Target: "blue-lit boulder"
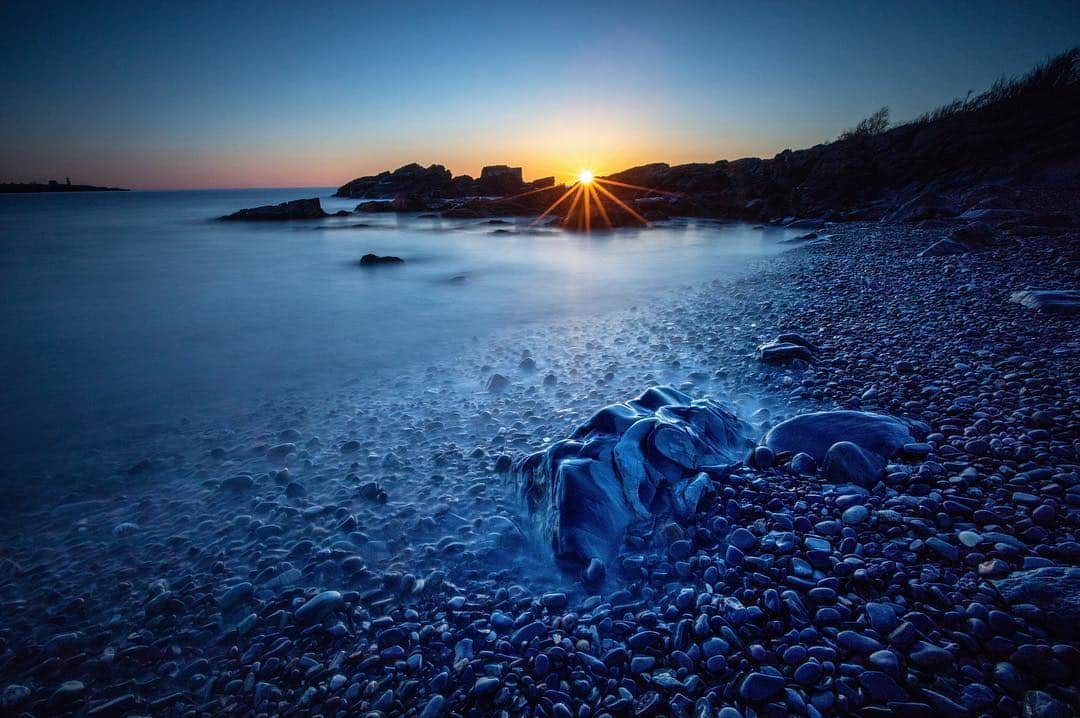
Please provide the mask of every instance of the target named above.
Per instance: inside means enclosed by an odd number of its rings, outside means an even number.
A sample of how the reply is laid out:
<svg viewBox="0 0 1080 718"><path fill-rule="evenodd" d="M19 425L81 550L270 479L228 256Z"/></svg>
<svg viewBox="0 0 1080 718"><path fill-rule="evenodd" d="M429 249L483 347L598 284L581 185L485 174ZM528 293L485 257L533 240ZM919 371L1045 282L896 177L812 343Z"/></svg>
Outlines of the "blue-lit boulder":
<svg viewBox="0 0 1080 718"><path fill-rule="evenodd" d="M537 520L558 561L581 566L596 558L606 560L621 545L626 530L637 522L668 515L677 519L690 517L713 487L710 475L725 476L754 443L749 439L753 429L712 400L696 400L670 387L651 388L633 401L605 407L576 429L571 437L519 460L514 466L528 510Z"/></svg>
<svg viewBox="0 0 1080 718"><path fill-rule="evenodd" d="M923 434L928 428L917 423L875 413L845 410L816 412L799 415L778 424L767 433L763 443L775 452L806 453L820 464L824 461L830 448L838 442L850 442L862 449L887 459L895 455L904 445L916 441L912 433Z"/></svg>

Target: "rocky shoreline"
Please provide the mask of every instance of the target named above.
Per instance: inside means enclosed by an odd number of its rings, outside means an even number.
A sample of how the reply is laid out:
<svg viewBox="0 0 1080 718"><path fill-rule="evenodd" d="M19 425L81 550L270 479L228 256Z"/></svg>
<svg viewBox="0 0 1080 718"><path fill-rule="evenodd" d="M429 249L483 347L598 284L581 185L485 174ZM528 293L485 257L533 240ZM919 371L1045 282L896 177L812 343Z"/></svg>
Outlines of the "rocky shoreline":
<svg viewBox="0 0 1080 718"><path fill-rule="evenodd" d="M758 265L738 279L688 289L615 317L527 330L425 373L391 398L343 399L339 407L282 407L269 412L274 431L196 431L136 462L124 471L143 480L116 494L76 488L55 504L5 521L0 568L0 663L4 711L17 715L536 715L569 716L1069 715L1078 712L1076 624L1080 594L1080 351L1075 316L1010 299L1016 291L1073 289L1080 274L1076 229L997 224L990 240L959 254L917 256L953 231L954 224L819 223L800 247ZM899 417L927 428L858 485L766 441L694 490L695 510L632 527L597 574L559 573L510 476L513 460L554 445L603 407L665 383L695 398L712 397L752 428L754 444L785 419L811 411L842 409ZM776 338L810 351L783 357L758 351Z"/></svg>

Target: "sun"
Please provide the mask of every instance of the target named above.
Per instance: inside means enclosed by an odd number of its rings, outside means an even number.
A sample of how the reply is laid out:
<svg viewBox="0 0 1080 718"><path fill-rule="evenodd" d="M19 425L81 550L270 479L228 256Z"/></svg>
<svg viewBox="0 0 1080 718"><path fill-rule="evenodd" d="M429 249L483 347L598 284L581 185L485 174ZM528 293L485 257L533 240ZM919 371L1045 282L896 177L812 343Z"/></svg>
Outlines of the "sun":
<svg viewBox="0 0 1080 718"><path fill-rule="evenodd" d="M594 175L592 171L587 169L582 169L579 173L577 178L579 183L583 185L587 185L591 183L594 179Z"/></svg>

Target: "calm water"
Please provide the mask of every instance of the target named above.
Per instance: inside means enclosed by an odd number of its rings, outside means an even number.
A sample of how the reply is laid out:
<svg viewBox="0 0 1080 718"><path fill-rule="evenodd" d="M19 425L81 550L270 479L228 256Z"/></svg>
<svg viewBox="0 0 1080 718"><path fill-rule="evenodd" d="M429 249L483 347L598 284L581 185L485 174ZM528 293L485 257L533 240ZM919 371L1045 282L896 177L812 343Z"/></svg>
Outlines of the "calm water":
<svg viewBox="0 0 1080 718"><path fill-rule="evenodd" d="M327 211L354 207L355 201L330 198L331 189L102 193L62 195L0 195L0 330L5 340L0 359L0 434L7 462L31 461L93 440L98 431L116 436L143 425L187 418L207 420L246 412L287 391L338 392L349 379L386 377L508 326L606 312L729 271L751 257L780 251L783 232L707 222L674 222L653 229L584 236L556 231L493 233L509 227L482 222L379 215L296 223L219 223L211 219L241 208L319 194ZM362 270L354 264L366 252L403 256L406 266Z"/></svg>

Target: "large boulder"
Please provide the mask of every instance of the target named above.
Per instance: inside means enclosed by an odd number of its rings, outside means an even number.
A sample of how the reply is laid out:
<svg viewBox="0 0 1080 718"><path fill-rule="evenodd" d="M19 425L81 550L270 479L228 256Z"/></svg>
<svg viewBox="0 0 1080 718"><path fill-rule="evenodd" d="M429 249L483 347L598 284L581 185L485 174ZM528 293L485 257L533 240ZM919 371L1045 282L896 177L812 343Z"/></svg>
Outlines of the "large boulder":
<svg viewBox="0 0 1080 718"><path fill-rule="evenodd" d="M1065 638L1080 639L1080 567L1051 566L1031 570L1014 572L1007 577L993 582L999 592L1011 604L1031 604L1043 611L1043 624L1049 630Z"/></svg>
<svg viewBox="0 0 1080 718"><path fill-rule="evenodd" d="M1023 306L1045 314L1072 314L1080 312L1080 290L1025 290L1012 293L1010 300Z"/></svg>
<svg viewBox="0 0 1080 718"><path fill-rule="evenodd" d="M329 216L322 208L319 198L311 198L288 201L275 205L269 205L239 210L232 214L221 217L222 220L234 221L238 220L255 221L269 221L324 218Z"/></svg>
<svg viewBox="0 0 1080 718"><path fill-rule="evenodd" d="M712 400L696 400L670 387L651 388L635 400L606 407L576 429L570 438L557 442L544 451L524 457L513 465L529 511L538 521L542 533L560 562L583 567L592 559L607 560L620 545L627 528L639 521L651 522L663 514L685 519L696 511L701 498L712 490L710 475L726 476L752 445L749 426Z"/></svg>
<svg viewBox="0 0 1080 718"><path fill-rule="evenodd" d="M916 441L911 431L924 432L927 428L919 424L876 413L847 410L806 413L792 418L773 427L764 437L764 444L776 452L806 453L819 463L823 463L830 448L838 442L850 442L865 450L887 459L895 455L903 445Z"/></svg>

